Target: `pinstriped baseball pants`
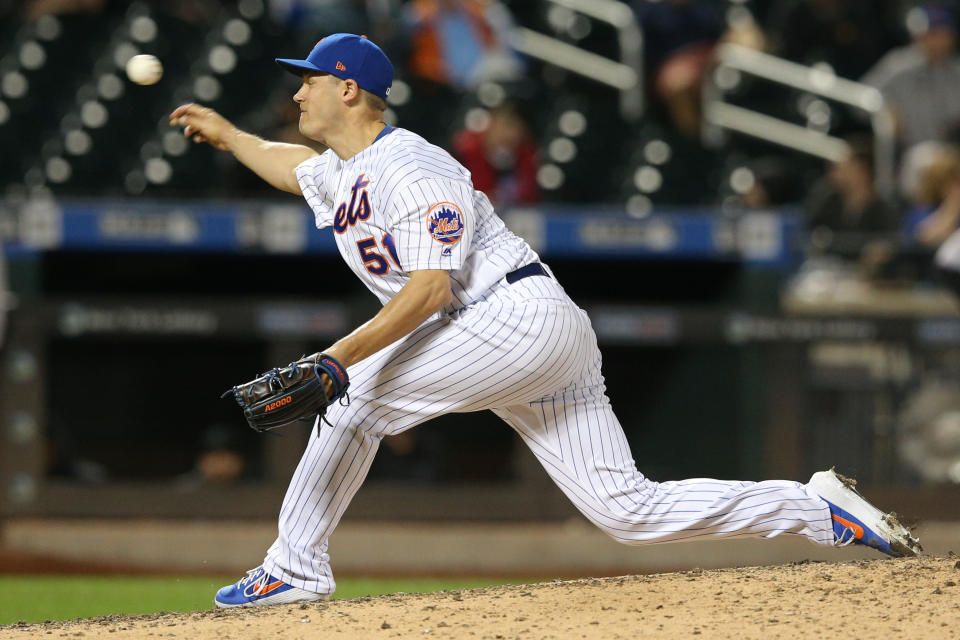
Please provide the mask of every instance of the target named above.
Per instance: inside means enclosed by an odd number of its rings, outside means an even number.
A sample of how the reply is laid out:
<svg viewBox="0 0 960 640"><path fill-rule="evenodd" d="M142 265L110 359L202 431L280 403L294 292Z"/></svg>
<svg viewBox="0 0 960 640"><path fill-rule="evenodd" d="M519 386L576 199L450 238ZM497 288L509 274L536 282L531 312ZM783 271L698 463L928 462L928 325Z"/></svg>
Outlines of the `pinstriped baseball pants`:
<svg viewBox="0 0 960 640"><path fill-rule="evenodd" d="M266 571L290 584L314 592L331 593L336 588L327 553L328 539L367 474L382 437L404 431L440 414L491 409L517 431L557 485L587 518L619 542L637 544L716 538L800 535L818 544L834 544L828 505L800 483L788 481L747 482L700 479L658 483L645 478L636 468L625 436L604 392L599 350L587 315L569 300L558 283L547 277L530 277L510 285L500 284L486 297L443 319L429 321L405 338L350 368L350 405L330 407L327 417L334 426L316 425L284 498L279 519L279 534L264 560Z"/></svg>

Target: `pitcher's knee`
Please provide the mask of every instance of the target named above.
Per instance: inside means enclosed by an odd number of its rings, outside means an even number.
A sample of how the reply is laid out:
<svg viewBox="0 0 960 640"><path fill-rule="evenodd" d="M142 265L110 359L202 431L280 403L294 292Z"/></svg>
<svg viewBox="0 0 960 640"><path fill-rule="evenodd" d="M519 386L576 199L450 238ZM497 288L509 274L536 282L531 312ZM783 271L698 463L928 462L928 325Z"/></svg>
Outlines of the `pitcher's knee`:
<svg viewBox="0 0 960 640"><path fill-rule="evenodd" d="M621 509L614 509L604 506L603 508L595 509L592 513L584 512L593 524L610 537L623 544L636 544L649 534L643 512L631 512Z"/></svg>
<svg viewBox="0 0 960 640"><path fill-rule="evenodd" d="M629 545L634 545L645 544L651 538L651 534L643 530L643 527L638 522L625 521L619 525L610 523L602 523L594 520L594 524L604 533L620 544Z"/></svg>

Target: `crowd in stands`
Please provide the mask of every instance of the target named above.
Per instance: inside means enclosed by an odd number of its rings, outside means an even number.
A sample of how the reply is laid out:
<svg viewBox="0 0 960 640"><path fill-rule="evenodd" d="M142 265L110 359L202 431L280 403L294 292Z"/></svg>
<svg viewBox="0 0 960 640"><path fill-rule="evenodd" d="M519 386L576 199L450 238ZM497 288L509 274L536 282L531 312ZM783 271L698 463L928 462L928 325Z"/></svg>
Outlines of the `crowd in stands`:
<svg viewBox="0 0 960 640"><path fill-rule="evenodd" d="M474 182L500 208L577 204L586 216L590 205L618 207L636 218L693 206L721 215L786 210L802 219L810 263L835 261L873 280L939 278L960 292L960 54L957 49L960 6L948 1L900 0L622 0L642 33L642 116L626 115L617 89L515 50L515 35L525 28L612 60L620 60L618 33L611 25L549 0L0 0L0 202L51 193L57 197L154 198L272 198L281 196L227 155L189 142L168 126L167 114L180 103L195 101L213 106L244 128L276 141L308 143L299 133L295 78L276 67L273 57L302 57L326 34L343 31L365 34L384 48L398 69L385 118L444 147L471 172ZM717 48L731 43L809 67L823 78L840 77L877 89L895 119L895 184L878 184L876 140L868 117L819 95L741 75L728 76L723 84L727 101L844 141L844 152L829 160L728 131L718 146L706 136L704 100L717 85ZM184 456L177 482L184 488L246 480L260 472L252 447L215 422L199 435L195 458ZM388 439L373 472L408 479L436 479L450 453L438 433L427 430ZM49 472L94 483L108 480L108 467L92 462L63 425L75 425L74 416L51 414ZM137 53L155 53L163 62L166 74L156 86L137 87L123 77L124 62ZM4 342L4 310L10 306L0 243L0 348Z"/></svg>
<svg viewBox="0 0 960 640"><path fill-rule="evenodd" d="M295 80L276 72L271 57L304 55L326 32L363 32L380 44L396 63L398 74L387 117L446 148L470 169L477 184L500 206L580 202L624 205L633 216L675 205L710 205L723 211L800 205L804 211L814 250L869 262L884 254L870 238L885 235L931 249L943 243L960 221L960 66L956 38L958 14L953 3L900 0L635 0L626 1L643 35L644 114L639 120L623 115L616 89L514 50L517 29L529 29L610 59L618 59L617 33L608 25L548 0L173 0L161 4L123 0L0 1L0 142L19 151L0 160L0 189L14 197L45 189L59 195L131 195L204 197L231 194L268 195L268 191L233 162L176 141L165 128L164 114L187 99L211 104L246 127L280 140L299 140L292 100ZM845 157L828 162L762 141L731 133L719 147L702 143L704 85L715 70L715 51L723 43L734 43L877 88L896 118L897 188L877 189L870 123L851 109L796 89L772 88L756 78L738 78L729 88L730 100L847 141ZM119 68L135 52L153 52L166 62L166 75L158 86L143 88L126 83Z"/></svg>

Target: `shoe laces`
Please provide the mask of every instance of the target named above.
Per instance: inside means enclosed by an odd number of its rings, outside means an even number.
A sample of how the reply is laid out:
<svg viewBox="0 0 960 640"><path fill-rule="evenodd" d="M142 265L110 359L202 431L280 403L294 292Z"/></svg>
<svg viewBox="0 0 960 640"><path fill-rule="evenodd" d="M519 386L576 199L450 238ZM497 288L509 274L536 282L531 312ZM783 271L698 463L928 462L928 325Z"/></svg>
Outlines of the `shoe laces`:
<svg viewBox="0 0 960 640"><path fill-rule="evenodd" d="M260 577L260 575L264 574L265 572L262 566L260 566L246 572L247 575L238 582L238 587L244 587L252 581Z"/></svg>
<svg viewBox="0 0 960 640"><path fill-rule="evenodd" d="M835 546L840 547L844 547L853 543L856 539L856 532L850 527L845 526L839 534L835 533L836 538L835 542Z"/></svg>

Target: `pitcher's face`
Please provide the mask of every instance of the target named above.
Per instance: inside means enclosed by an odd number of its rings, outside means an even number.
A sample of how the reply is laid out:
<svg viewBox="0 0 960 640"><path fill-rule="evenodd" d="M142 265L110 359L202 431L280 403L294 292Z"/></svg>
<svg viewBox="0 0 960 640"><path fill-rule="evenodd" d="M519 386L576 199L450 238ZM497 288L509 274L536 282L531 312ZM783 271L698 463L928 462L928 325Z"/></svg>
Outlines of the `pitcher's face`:
<svg viewBox="0 0 960 640"><path fill-rule="evenodd" d="M299 130L306 137L325 144L326 133L339 126L345 106L341 98L345 81L326 73L304 73L302 85L293 98L300 108Z"/></svg>

